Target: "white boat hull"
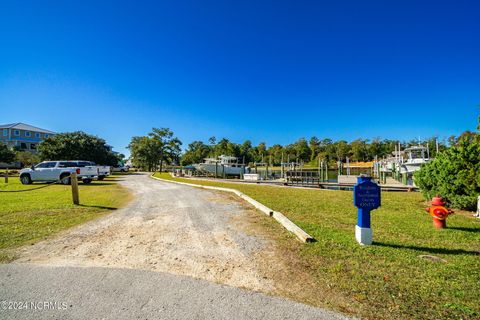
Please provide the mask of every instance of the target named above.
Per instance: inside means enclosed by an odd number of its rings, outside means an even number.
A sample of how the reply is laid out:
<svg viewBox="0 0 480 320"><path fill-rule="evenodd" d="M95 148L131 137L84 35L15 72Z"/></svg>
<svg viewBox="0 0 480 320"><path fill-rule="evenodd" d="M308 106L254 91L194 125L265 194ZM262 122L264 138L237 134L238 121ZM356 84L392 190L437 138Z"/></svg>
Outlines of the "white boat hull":
<svg viewBox="0 0 480 320"><path fill-rule="evenodd" d="M221 176L225 174L226 175L240 175L244 173L249 173L249 169L247 166L244 170L244 168L240 167L227 166L219 164L217 166L214 164L204 163L200 163L202 164L194 164L194 167L198 170L203 172L207 172L213 174L217 173L217 175Z"/></svg>
<svg viewBox="0 0 480 320"><path fill-rule="evenodd" d="M424 163L405 163L400 166L400 173L412 173L417 171L420 170L421 166Z"/></svg>

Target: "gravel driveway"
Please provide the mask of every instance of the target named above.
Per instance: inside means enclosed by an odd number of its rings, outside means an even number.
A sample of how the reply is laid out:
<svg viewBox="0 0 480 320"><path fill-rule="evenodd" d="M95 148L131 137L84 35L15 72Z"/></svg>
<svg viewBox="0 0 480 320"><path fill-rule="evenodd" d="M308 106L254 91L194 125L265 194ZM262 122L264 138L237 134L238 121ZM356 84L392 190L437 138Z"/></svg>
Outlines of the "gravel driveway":
<svg viewBox="0 0 480 320"><path fill-rule="evenodd" d="M134 192L134 200L125 208L116 211L109 215L66 231L56 237L23 248L14 264L0 266L0 293L3 298L17 299L34 295L35 291L30 292L29 288L36 288L36 299L48 296L51 279L56 274L60 275L54 285L69 293L63 297L69 297L78 304L83 305L96 297L112 303L117 300L125 299L124 292L131 292L133 286L138 289L137 294L147 303L155 299L167 305L174 305L183 310L177 311L184 319L186 314L198 315L201 310L190 310L189 302L179 305L170 300L163 289L153 295L140 287L136 281L157 281L162 287L173 280L192 289L188 294L190 298L205 294L205 288L211 287L215 312L208 314L214 318L222 318L235 310L221 303L234 303L240 297L244 313L253 312L251 317L270 319L277 303L290 312L283 314L288 318L337 319L341 316L279 298L260 295L253 297L250 306L245 291L234 287L269 293L274 292L276 284L272 275L281 273L283 260L276 255L274 242L256 224L262 215L245 205L231 195L154 180L144 174L124 175L119 182ZM108 281L107 287L116 289L110 294L97 286L103 281ZM117 282L111 274L120 274L124 280ZM137 305L130 307L129 311L141 311ZM105 317L112 318L115 313L112 309ZM79 275L75 280L68 278L68 274ZM30 277L32 282L25 284L23 280ZM188 277L175 279L175 275ZM170 290L175 290L175 286L169 285ZM88 281L92 284L90 291ZM222 284L230 287L216 285Z"/></svg>
<svg viewBox="0 0 480 320"><path fill-rule="evenodd" d="M120 183L134 191L135 199L129 206L99 220L92 221L67 232L61 236L25 248L17 262L37 263L58 266L86 266L128 268L166 272L194 277L234 286L256 290L269 291L272 287L272 282L259 272L259 264L266 262L274 253L267 248L273 244L260 236L245 233L245 222L250 214L259 214L244 207L230 195L158 181L143 174L123 176Z"/></svg>

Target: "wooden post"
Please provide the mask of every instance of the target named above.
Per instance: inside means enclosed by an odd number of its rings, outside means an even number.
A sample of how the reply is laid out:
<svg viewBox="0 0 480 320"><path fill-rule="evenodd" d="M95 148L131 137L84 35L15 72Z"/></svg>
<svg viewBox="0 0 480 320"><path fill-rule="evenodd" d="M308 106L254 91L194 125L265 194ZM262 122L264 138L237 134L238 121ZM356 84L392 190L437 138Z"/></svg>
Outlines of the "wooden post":
<svg viewBox="0 0 480 320"><path fill-rule="evenodd" d="M5 183L8 183L8 168L6 168L5 174L4 178L5 176Z"/></svg>
<svg viewBox="0 0 480 320"><path fill-rule="evenodd" d="M219 177L218 176L218 164L216 160L215 162L215 178Z"/></svg>
<svg viewBox="0 0 480 320"><path fill-rule="evenodd" d="M320 183L321 175L321 165L320 158L318 158L318 183Z"/></svg>
<svg viewBox="0 0 480 320"><path fill-rule="evenodd" d="M321 166L320 164L321 169L321 173L319 174L321 174L320 179L321 182L324 182L324 161L326 160L322 159L321 162Z"/></svg>
<svg viewBox="0 0 480 320"><path fill-rule="evenodd" d="M329 161L325 160L325 182L328 182L328 162Z"/></svg>
<svg viewBox="0 0 480 320"><path fill-rule="evenodd" d="M243 156L242 165L242 172L241 177L242 181L244 179L244 175L246 171L245 168L246 168L245 157L246 156Z"/></svg>
<svg viewBox="0 0 480 320"><path fill-rule="evenodd" d="M75 172L71 174L70 179L72 191L72 195L73 203L77 205L79 205L79 197L78 184L77 175Z"/></svg>

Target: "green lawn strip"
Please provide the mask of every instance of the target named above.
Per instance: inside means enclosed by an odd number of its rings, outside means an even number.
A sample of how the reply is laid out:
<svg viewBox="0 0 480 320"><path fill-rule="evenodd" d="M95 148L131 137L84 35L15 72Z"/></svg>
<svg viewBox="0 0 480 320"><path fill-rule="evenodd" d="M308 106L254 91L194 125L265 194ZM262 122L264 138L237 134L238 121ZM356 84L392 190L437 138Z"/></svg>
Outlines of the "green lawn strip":
<svg viewBox="0 0 480 320"><path fill-rule="evenodd" d="M415 318L428 319L474 319L480 316L478 300L480 293L480 221L469 214L455 214L448 219L448 229L433 230L431 218L424 210L426 204L420 193L395 193L383 192L382 197L382 207L372 212L372 226L375 244L368 247L359 247L354 238L354 227L356 223L356 210L352 203L352 192L344 191L313 190L214 182L189 179L173 178L168 174L154 174L164 179L237 189L273 209L281 212L319 241L303 245L299 257L316 280L319 290L333 290L342 293L344 299L349 299L356 314L366 318L405 319ZM447 262L434 262L420 258L419 255L433 255ZM335 301L329 303L335 307Z"/></svg>
<svg viewBox="0 0 480 320"><path fill-rule="evenodd" d="M130 198L128 190L115 183L116 177L111 177L101 182L95 181L89 185L79 184L80 206L72 204L71 187L57 184L42 189L25 192L6 193L0 192L0 262L5 262L13 259L15 248L28 243L32 243L63 230L101 216L124 205ZM12 178L7 185L0 180L0 190L24 190L41 186L43 184L22 185L17 178Z"/></svg>

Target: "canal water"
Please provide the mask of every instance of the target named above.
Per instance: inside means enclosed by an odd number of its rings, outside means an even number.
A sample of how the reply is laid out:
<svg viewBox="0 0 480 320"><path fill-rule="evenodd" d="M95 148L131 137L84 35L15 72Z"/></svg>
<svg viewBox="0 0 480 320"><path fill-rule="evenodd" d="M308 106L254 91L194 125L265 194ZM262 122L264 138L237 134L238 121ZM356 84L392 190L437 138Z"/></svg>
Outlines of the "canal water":
<svg viewBox="0 0 480 320"><path fill-rule="evenodd" d="M258 169L257 174L259 174L261 180L273 180L281 178L281 170L268 170L268 175L264 168ZM356 176L363 174L367 174L372 175L372 168L350 168L349 175ZM328 182L338 182L338 177L339 171L336 169L328 169ZM296 172L309 172L314 176L318 176L318 169L306 169L300 170L300 169ZM345 167L342 171L342 175L347 175L347 170ZM255 173L254 168L250 173Z"/></svg>

